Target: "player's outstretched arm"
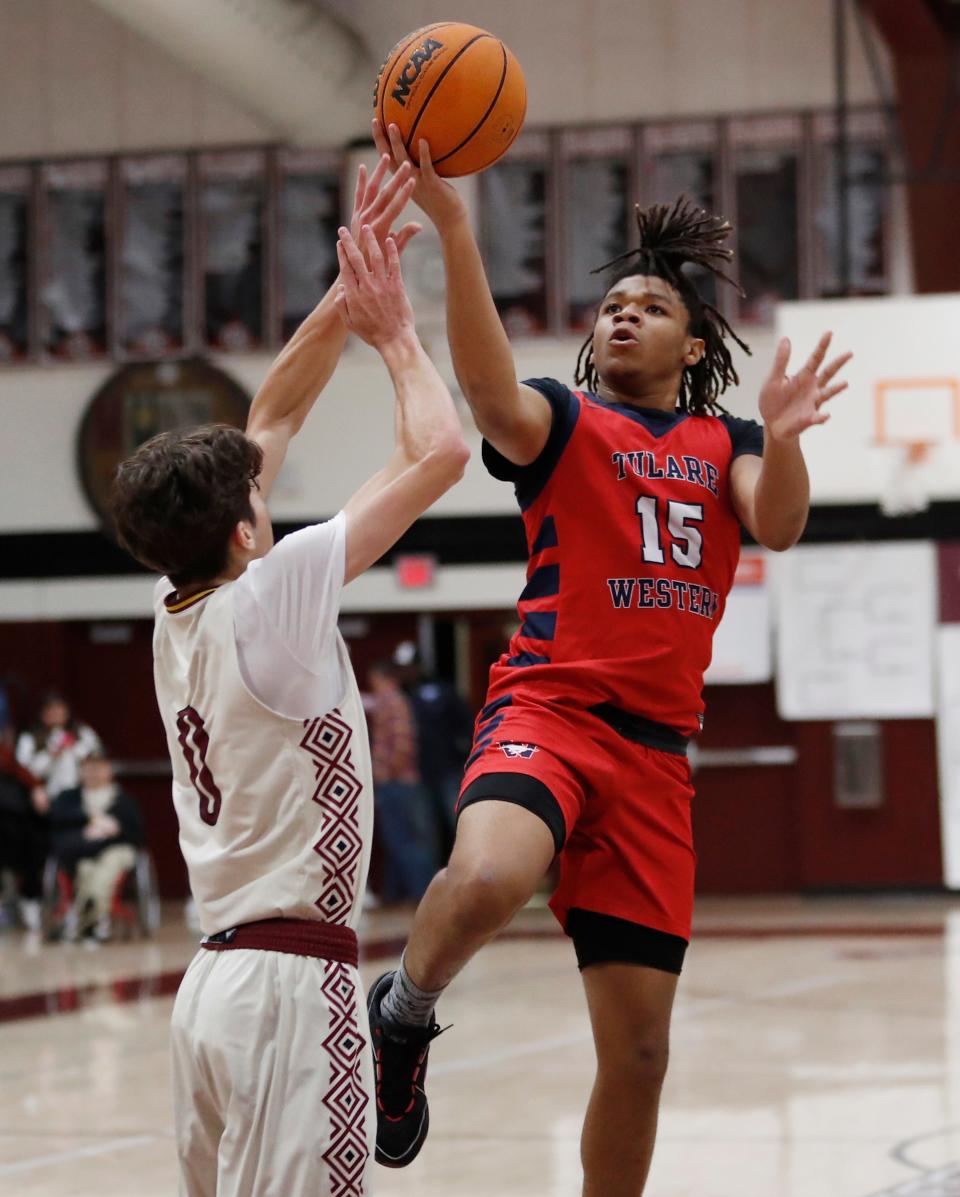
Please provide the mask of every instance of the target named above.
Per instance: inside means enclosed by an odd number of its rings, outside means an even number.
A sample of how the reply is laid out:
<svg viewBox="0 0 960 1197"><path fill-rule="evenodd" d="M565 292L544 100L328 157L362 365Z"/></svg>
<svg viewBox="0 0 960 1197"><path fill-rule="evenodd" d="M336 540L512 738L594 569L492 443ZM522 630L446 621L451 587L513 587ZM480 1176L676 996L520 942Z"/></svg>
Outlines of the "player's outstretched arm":
<svg viewBox="0 0 960 1197"><path fill-rule="evenodd" d="M770 549L782 551L796 543L804 530L809 510L809 480L800 445L800 434L809 428L827 422L829 414L822 409L827 402L847 387L847 382L834 383L834 378L853 355L846 353L823 365L832 337L832 333L825 333L800 372L787 376L791 343L785 338L780 342L771 372L760 393L760 413L764 422L764 457L744 456L736 459L731 468L731 489L734 508L744 525L757 542Z"/></svg>
<svg viewBox="0 0 960 1197"><path fill-rule="evenodd" d="M262 448L264 459L259 484L262 495L267 495L282 465L291 438L297 433L337 365L347 336L347 330L336 308L337 281L304 321L273 363L251 406L246 432ZM362 224L368 224L376 237L382 241L411 196L414 184L409 171L397 172L381 187L391 161L384 155L371 176L361 164L358 174L351 225L357 235ZM409 223L394 234L399 250L419 231L420 225Z"/></svg>
<svg viewBox="0 0 960 1197"><path fill-rule="evenodd" d="M344 507L346 519L346 552L345 581L351 581L381 557L425 510L462 477L469 454L451 395L416 335L413 313L403 285L397 243L388 237L382 251L369 226L362 228L359 245L346 229L341 229L338 250L342 274L336 302L347 326L379 352L390 374L395 392L396 445L386 466L354 494Z"/></svg>
<svg viewBox="0 0 960 1197"><path fill-rule="evenodd" d="M441 237L446 276L447 331L456 375L480 433L504 456L518 466L531 463L543 449L550 431L552 415L548 402L537 390L518 384L511 347L495 306L466 208L455 189L435 173L426 140L419 143L419 169L413 167L396 125L389 127L389 143L377 120L373 121L374 136L379 150L392 153L394 163L413 168L417 186L412 197L434 223Z"/></svg>

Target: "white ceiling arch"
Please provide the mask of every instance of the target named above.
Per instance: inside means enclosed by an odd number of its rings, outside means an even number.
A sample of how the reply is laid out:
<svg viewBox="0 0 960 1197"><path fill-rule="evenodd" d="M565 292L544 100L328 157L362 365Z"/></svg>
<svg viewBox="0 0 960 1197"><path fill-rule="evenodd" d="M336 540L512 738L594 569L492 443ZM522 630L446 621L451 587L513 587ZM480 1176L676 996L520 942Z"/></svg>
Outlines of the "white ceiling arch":
<svg viewBox="0 0 960 1197"><path fill-rule="evenodd" d="M336 145L368 135L372 93L377 66L359 35L339 18L311 0L201 0L103 0L93 2L203 76L238 103L270 124L282 139L311 145Z"/></svg>

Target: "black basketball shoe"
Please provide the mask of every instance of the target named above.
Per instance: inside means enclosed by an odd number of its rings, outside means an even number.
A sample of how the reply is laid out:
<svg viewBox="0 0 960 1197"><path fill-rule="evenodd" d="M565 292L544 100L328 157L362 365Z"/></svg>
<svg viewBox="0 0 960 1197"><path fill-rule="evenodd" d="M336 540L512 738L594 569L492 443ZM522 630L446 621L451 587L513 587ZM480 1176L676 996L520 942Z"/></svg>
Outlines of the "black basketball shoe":
<svg viewBox="0 0 960 1197"><path fill-rule="evenodd" d="M426 1138L429 1126L429 1110L424 1087L430 1042L441 1033L441 1029L433 1020L425 1027L408 1027L394 1022L381 1013L381 1002L391 988L394 972L382 974L371 988L368 1000L368 1015L374 1060L377 1125L375 1159L382 1165L393 1168L403 1168L413 1161Z"/></svg>

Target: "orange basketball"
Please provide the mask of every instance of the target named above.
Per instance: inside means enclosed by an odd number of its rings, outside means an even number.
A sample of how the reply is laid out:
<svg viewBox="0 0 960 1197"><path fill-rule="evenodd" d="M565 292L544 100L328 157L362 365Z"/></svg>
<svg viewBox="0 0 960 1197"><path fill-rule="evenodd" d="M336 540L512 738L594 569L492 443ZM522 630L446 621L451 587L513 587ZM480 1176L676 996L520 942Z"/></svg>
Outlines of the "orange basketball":
<svg viewBox="0 0 960 1197"><path fill-rule="evenodd" d="M378 75L374 99L375 112L385 132L392 122L398 126L412 160L418 161L418 141L427 140L437 173L449 177L467 175L484 169L499 159L515 139L523 123L526 109L526 87L522 70L510 50L495 36L475 26L454 22L442 22L426 26L402 39L387 56Z"/></svg>

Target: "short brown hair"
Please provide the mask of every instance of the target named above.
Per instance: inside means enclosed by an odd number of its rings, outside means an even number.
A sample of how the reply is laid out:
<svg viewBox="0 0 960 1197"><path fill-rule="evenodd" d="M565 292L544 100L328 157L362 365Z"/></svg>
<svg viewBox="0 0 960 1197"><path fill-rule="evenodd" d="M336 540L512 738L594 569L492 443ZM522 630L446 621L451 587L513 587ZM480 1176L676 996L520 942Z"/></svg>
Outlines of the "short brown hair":
<svg viewBox="0 0 960 1197"><path fill-rule="evenodd" d="M151 438L118 467L113 483L112 508L118 540L131 555L149 568L166 574L177 587L217 577L226 566L231 534L240 520L255 521L249 490L262 469L262 451L258 445L233 426L213 425L183 431L167 432Z"/></svg>

